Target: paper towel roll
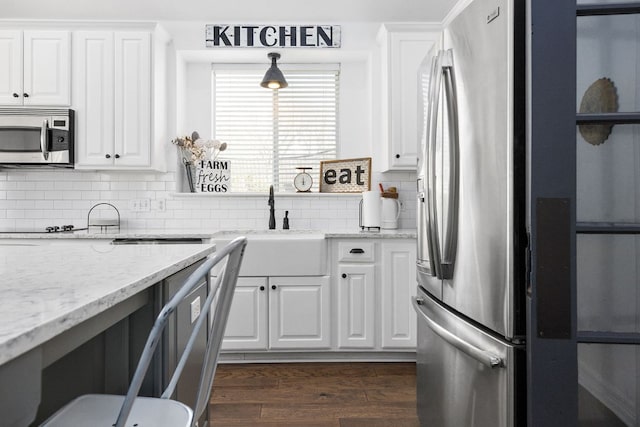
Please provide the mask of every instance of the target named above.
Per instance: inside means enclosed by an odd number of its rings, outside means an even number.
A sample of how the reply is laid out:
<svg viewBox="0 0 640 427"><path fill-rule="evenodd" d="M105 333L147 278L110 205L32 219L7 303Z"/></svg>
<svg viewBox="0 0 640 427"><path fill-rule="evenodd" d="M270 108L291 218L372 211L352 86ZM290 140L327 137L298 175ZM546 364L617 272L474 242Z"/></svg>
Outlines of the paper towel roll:
<svg viewBox="0 0 640 427"><path fill-rule="evenodd" d="M366 191L362 193L363 200L362 213L362 226L366 228L375 227L379 228L381 225L381 200L380 193L376 191Z"/></svg>

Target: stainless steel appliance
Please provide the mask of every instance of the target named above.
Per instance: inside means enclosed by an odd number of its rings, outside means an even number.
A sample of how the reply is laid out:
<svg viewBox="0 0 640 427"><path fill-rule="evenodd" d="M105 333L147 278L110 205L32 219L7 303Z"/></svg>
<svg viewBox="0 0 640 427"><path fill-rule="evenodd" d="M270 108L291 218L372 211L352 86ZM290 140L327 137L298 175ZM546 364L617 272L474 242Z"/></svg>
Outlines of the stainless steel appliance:
<svg viewBox="0 0 640 427"><path fill-rule="evenodd" d="M74 111L70 109L48 109L0 108L0 167L39 167L43 166L73 168L74 164Z"/></svg>
<svg viewBox="0 0 640 427"><path fill-rule="evenodd" d="M526 424L525 305L526 248L525 209L525 63L524 0L474 0L443 30L440 40L429 52L420 69L423 125L417 177L418 201L418 235L417 258L418 293L413 302L418 315L418 412L421 424L429 427L450 426L517 426Z"/></svg>

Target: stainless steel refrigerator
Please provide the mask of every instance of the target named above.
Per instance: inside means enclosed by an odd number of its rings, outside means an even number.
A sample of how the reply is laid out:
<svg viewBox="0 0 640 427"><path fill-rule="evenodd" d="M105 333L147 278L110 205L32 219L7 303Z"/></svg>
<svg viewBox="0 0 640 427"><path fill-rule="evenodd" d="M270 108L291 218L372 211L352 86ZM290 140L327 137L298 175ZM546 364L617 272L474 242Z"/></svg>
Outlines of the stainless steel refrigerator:
<svg viewBox="0 0 640 427"><path fill-rule="evenodd" d="M451 426L518 426L526 424L526 368L525 319L526 276L525 87L525 0L474 0L445 28L438 43L428 53L420 69L422 133L417 179L418 201L418 225L417 261L418 291L413 303L418 315L417 393L420 424L428 427Z"/></svg>

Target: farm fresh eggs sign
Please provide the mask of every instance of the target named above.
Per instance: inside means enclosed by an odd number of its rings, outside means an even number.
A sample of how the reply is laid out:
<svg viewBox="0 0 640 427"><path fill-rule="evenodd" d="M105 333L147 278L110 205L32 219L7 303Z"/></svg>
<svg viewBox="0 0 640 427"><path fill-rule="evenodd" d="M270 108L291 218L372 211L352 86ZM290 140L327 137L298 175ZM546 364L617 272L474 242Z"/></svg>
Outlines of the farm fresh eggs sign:
<svg viewBox="0 0 640 427"><path fill-rule="evenodd" d="M196 162L195 188L196 192L225 193L230 191L231 178L230 161L228 160L201 160Z"/></svg>

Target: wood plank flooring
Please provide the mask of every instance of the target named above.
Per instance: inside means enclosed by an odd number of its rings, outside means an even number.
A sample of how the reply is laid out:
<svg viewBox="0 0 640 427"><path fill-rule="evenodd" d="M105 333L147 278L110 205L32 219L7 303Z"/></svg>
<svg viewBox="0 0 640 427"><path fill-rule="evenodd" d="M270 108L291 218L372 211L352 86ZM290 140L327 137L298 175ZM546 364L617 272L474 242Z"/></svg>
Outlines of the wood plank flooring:
<svg viewBox="0 0 640 427"><path fill-rule="evenodd" d="M211 400L210 416L213 426L300 427L418 427L415 390L416 382L415 363L282 363L278 364L219 364L217 370Z"/></svg>

